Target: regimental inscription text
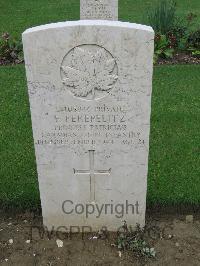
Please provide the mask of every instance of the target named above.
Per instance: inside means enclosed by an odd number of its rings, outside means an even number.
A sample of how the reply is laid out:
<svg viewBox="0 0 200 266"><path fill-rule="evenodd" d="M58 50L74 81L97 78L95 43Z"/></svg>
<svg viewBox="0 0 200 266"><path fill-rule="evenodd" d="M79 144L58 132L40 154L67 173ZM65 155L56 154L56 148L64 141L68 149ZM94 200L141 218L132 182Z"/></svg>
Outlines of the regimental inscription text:
<svg viewBox="0 0 200 266"><path fill-rule="evenodd" d="M58 106L52 113L51 119L54 119L54 124L50 130L43 131L40 137L36 141L36 145L66 145L70 147L78 145L88 147L92 147L95 145L112 145L116 144L128 146L130 145L139 146L144 145L144 142L140 133L141 132L134 131L129 122L131 118L126 106L121 105L115 106L109 106L105 104L99 104L94 107L90 105L78 106Z"/></svg>

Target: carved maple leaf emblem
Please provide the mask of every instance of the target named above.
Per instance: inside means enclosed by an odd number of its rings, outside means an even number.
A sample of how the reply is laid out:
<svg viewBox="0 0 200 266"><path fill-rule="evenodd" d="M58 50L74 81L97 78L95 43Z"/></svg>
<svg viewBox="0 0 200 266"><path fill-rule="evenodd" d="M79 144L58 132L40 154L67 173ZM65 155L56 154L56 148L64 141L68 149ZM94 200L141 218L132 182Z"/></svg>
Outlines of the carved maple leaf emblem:
<svg viewBox="0 0 200 266"><path fill-rule="evenodd" d="M86 97L89 93L92 95L92 99L96 99L95 98L96 91L108 91L112 88L118 77L114 72L116 65L115 59L104 49L100 48L96 51L89 51L79 47L76 47L73 52L70 62L67 66L62 66L61 69L63 73L63 82L66 86L70 88L71 92L76 96L82 97Z"/></svg>

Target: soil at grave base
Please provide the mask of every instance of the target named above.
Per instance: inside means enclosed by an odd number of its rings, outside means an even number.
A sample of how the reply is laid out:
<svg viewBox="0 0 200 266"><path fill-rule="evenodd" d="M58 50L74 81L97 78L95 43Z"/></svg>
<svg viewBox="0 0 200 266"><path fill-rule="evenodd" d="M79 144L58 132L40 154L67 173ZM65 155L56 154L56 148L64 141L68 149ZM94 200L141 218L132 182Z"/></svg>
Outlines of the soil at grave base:
<svg viewBox="0 0 200 266"><path fill-rule="evenodd" d="M193 56L190 54L186 52L178 52L174 54L173 58L169 59L160 58L157 63L156 65L166 65L183 64L200 64L200 56L198 57ZM19 60L15 62L11 62L7 60L4 60L0 58L0 66L2 66L11 65L11 66L24 63L24 62L22 59L21 61Z"/></svg>
<svg viewBox="0 0 200 266"><path fill-rule="evenodd" d="M200 64L200 56L198 57L193 56L189 54L186 52L178 52L174 54L173 58L169 59L160 58L157 63L157 65L167 65L184 64Z"/></svg>
<svg viewBox="0 0 200 266"><path fill-rule="evenodd" d="M30 228L34 225L40 227L42 223L41 218L32 213L18 214L13 215L0 212L0 266L6 266L10 265L23 266L36 265L40 266L85 265L128 265L165 265L169 266L178 265L184 266L200 265L200 254L199 250L200 244L200 217L195 214L193 223L185 223L185 216L173 215L154 214L147 217L147 224L149 228L147 235L148 241L152 247L154 247L157 253L155 259L145 259L132 254L128 253L122 251L121 255L114 245L116 234L110 233L107 239L96 239L92 237L94 235L84 235L83 240L81 234L72 235L70 239L62 234L52 235L50 241L45 233L42 239L36 228L32 230L32 239L29 244L30 236ZM56 241L59 238L63 240L63 247L58 248Z"/></svg>
<svg viewBox="0 0 200 266"><path fill-rule="evenodd" d="M16 62L12 62L8 60L3 60L5 59L0 58L0 66L8 66L6 65L11 66L12 66L24 63L24 61L22 60L17 60Z"/></svg>

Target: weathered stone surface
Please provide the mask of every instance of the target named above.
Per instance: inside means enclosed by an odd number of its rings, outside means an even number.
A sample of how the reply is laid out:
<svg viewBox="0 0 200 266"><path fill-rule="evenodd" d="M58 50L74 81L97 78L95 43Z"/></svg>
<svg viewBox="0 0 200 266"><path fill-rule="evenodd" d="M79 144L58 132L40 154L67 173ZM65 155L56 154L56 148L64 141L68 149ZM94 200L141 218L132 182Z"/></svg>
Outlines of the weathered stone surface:
<svg viewBox="0 0 200 266"><path fill-rule="evenodd" d="M129 23L101 21L82 21L51 24L29 29L23 33L23 41L34 139L44 224L49 227L70 226L91 226L93 231L105 225L110 230L116 230L122 224L122 220L126 220L128 224L135 226L137 222L143 227L145 220L147 177L151 102L153 42L154 33L150 27ZM94 210L93 214L86 213L86 208L90 213Z"/></svg>
<svg viewBox="0 0 200 266"><path fill-rule="evenodd" d="M80 0L80 18L83 19L92 19L114 20L118 20L118 0Z"/></svg>

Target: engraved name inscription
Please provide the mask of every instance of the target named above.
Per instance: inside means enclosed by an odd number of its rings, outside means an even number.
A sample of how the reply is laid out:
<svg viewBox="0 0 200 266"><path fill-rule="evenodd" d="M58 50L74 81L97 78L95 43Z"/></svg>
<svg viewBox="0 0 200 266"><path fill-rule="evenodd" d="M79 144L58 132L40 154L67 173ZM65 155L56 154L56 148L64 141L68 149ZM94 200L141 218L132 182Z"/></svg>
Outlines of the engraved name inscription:
<svg viewBox="0 0 200 266"><path fill-rule="evenodd" d="M81 145L88 147L94 147L94 145L110 145L117 144L125 146L133 145L136 147L144 146L144 142L140 132L133 130L129 121L129 117L127 113L126 106L109 106L105 104L100 104L94 107L89 105L79 106L58 106L52 113L53 125L51 130L43 131L40 137L36 142L37 145L65 145L69 147Z"/></svg>
<svg viewBox="0 0 200 266"><path fill-rule="evenodd" d="M98 19L117 20L118 18L118 8L117 1L109 0L81 0L81 19Z"/></svg>

